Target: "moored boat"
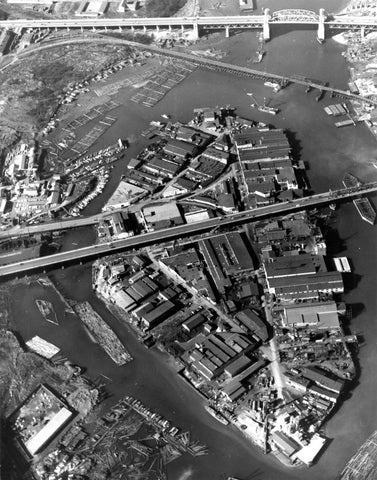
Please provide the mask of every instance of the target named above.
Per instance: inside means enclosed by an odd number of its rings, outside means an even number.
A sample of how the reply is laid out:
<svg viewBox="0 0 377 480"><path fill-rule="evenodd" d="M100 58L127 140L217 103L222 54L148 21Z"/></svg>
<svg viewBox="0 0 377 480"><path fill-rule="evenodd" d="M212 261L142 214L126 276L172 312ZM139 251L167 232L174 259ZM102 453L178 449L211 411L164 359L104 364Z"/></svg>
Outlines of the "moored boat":
<svg viewBox="0 0 377 480"><path fill-rule="evenodd" d="M364 197L360 198L353 199L353 202L358 212L362 219L372 225L374 225L376 220L376 212L374 208L368 198ZM342 181L343 185L347 188L355 188L359 187L364 184L356 177L350 173L346 173Z"/></svg>
<svg viewBox="0 0 377 480"><path fill-rule="evenodd" d="M44 300L36 299L35 302L40 312L46 321L47 321L56 325L59 325L55 311L51 302Z"/></svg>
<svg viewBox="0 0 377 480"><path fill-rule="evenodd" d="M210 406L206 405L205 408L207 411L209 413L215 418L223 424L228 426L229 422L226 417L219 412L214 409Z"/></svg>

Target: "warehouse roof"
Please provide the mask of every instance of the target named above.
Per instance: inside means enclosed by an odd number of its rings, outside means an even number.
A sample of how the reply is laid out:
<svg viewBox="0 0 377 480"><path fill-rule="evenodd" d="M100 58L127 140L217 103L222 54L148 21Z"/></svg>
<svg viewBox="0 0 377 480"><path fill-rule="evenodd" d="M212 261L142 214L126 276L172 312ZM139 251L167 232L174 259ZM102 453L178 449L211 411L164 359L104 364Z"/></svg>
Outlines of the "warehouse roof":
<svg viewBox="0 0 377 480"><path fill-rule="evenodd" d="M314 326L317 328L336 328L340 327L336 303L333 301L328 302L318 302L306 304L293 304L285 307L284 309L285 315L284 322L286 326L294 326L306 324Z"/></svg>

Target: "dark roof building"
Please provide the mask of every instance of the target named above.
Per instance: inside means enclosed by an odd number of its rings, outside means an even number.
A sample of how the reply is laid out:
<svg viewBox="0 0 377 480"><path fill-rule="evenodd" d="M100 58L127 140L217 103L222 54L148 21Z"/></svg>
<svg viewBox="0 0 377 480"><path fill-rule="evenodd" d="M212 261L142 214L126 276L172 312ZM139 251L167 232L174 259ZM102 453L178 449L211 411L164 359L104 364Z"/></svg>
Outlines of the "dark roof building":
<svg viewBox="0 0 377 480"><path fill-rule="evenodd" d="M314 255L306 253L294 256L285 256L277 257L273 260L264 264L264 268L268 279L273 278L278 278L292 276L316 274L318 272L326 272L327 269L322 255Z"/></svg>
<svg viewBox="0 0 377 480"><path fill-rule="evenodd" d="M198 328L204 324L207 320L207 319L203 314L202 312L197 312L197 313L193 315L186 320L182 323L182 327L189 332L190 332Z"/></svg>
<svg viewBox="0 0 377 480"><path fill-rule="evenodd" d="M328 390L317 385L313 385L308 388L309 393L310 393L316 396L329 400L334 403L336 403L339 397L339 394Z"/></svg>
<svg viewBox="0 0 377 480"><path fill-rule="evenodd" d="M228 384L224 387L222 391L226 394L230 401L235 402L246 393L246 389L245 388L241 383L237 381L238 382L232 382Z"/></svg>
<svg viewBox="0 0 377 480"><path fill-rule="evenodd" d="M234 360L226 366L225 371L226 374L231 378L241 373L254 362L249 358L245 355L241 355L241 356Z"/></svg>
<svg viewBox="0 0 377 480"><path fill-rule="evenodd" d="M304 377L321 386L335 393L340 394L344 387L345 383L343 379L336 378L323 370L317 367L305 367L302 373Z"/></svg>
<svg viewBox="0 0 377 480"><path fill-rule="evenodd" d="M271 278L267 278L268 287L270 292L282 299L307 298L317 298L319 293L344 292L344 286L342 276L340 272L320 272L314 275L313 274L305 275L298 275L286 277Z"/></svg>
<svg viewBox="0 0 377 480"><path fill-rule="evenodd" d="M184 158L190 157L194 157L197 153L197 149L196 145L179 140L174 139L170 139L167 144L163 148L164 152L168 154Z"/></svg>
<svg viewBox="0 0 377 480"><path fill-rule="evenodd" d="M275 444L277 448L283 452L283 453L289 457L291 457L294 453L300 449L301 449L301 446L296 442L292 439L286 436L283 432L277 431L273 431L271 435L271 438Z"/></svg>
<svg viewBox="0 0 377 480"><path fill-rule="evenodd" d="M139 311L139 316L146 330L149 330L155 327L167 318L176 310L176 306L172 302L168 300L161 303L157 307L152 306L152 309L141 313L141 315Z"/></svg>
<svg viewBox="0 0 377 480"><path fill-rule="evenodd" d="M252 333L259 337L262 342L266 342L269 336L266 323L262 319L256 312L248 308L237 313L235 317L241 325L245 327Z"/></svg>

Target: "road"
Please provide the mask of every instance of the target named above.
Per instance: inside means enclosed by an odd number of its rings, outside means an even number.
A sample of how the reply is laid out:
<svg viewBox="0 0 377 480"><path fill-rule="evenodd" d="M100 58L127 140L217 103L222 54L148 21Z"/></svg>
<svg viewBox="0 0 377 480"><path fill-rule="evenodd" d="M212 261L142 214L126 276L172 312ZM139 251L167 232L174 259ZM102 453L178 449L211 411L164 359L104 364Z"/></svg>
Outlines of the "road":
<svg viewBox="0 0 377 480"><path fill-rule="evenodd" d="M4 20L0 21L0 28L74 28L135 27L172 27L191 26L195 25L203 27L216 27L227 26L239 28L246 28L249 26L262 26L266 17L263 15L243 15L239 16L219 16L197 17L142 17L120 18L89 18L77 17L61 19L18 19ZM324 22L326 26L347 26L352 25L373 27L377 24L375 17L369 16L335 15ZM299 25L311 23L318 24L318 19L314 16L310 18L301 15L295 17L290 15L279 18L270 18L269 24L295 24Z"/></svg>
<svg viewBox="0 0 377 480"><path fill-rule="evenodd" d="M98 244L65 252L6 265L0 267L0 278L12 275L25 273L50 267L89 260L93 258L103 256L130 249L139 248L153 244L161 243L184 237L211 231L215 228L224 227L230 227L264 218L288 213L338 201L357 197L361 195L377 191L377 181L358 188L344 189L319 194L294 201L274 204L258 208L253 210L226 215L190 224L182 225L112 241L102 244Z"/></svg>

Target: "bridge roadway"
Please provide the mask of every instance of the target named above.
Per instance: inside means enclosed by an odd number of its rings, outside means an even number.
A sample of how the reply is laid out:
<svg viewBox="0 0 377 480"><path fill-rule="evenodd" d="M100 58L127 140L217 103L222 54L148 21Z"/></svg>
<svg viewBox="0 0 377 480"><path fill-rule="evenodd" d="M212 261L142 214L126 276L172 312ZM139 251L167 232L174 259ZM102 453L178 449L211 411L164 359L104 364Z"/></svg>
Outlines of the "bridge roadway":
<svg viewBox="0 0 377 480"><path fill-rule="evenodd" d="M302 85L325 91L332 92L336 95L358 101L363 101L372 105L377 106L377 101L369 98L354 94L343 90L317 83L309 79L285 76L259 70L249 68L205 58L190 54L143 44L131 41L108 36L104 37L91 36L83 39L82 37L66 40L57 39L55 40L48 40L44 43L33 46L26 49L18 54L18 59L9 65L20 61L27 56L43 50L59 46L82 43L95 43L104 44L109 43L123 45L127 45L134 48L150 51L158 55L165 56L193 63L202 68L207 68L212 70L223 71L233 74L256 78L264 80L274 80L280 83L293 83Z"/></svg>
<svg viewBox="0 0 377 480"><path fill-rule="evenodd" d="M265 20L265 15L246 15L244 16L219 16L197 17L166 17L162 18L158 17L114 18L84 18L78 17L67 19L18 19L4 20L0 21L0 28L75 28L134 27L168 27L195 26L211 28L222 27L228 26L238 28L245 28L255 26L262 26ZM333 26L338 27L352 25L359 26L372 27L376 27L376 17L368 16L359 16L335 15L324 21L325 26ZM300 18L273 19L268 22L271 24L318 24L318 20L304 17Z"/></svg>
<svg viewBox="0 0 377 480"><path fill-rule="evenodd" d="M355 188L343 189L322 193L294 201L275 204L244 212L240 212L190 224L178 226L138 235L124 239L117 240L59 253L34 259L14 263L0 267L0 278L18 274L23 274L44 268L84 261L129 249L138 248L152 244L161 243L186 236L190 236L208 232L216 228L225 226L230 227L260 219L266 217L284 214L346 199L357 197L361 195L377 191L377 181Z"/></svg>

